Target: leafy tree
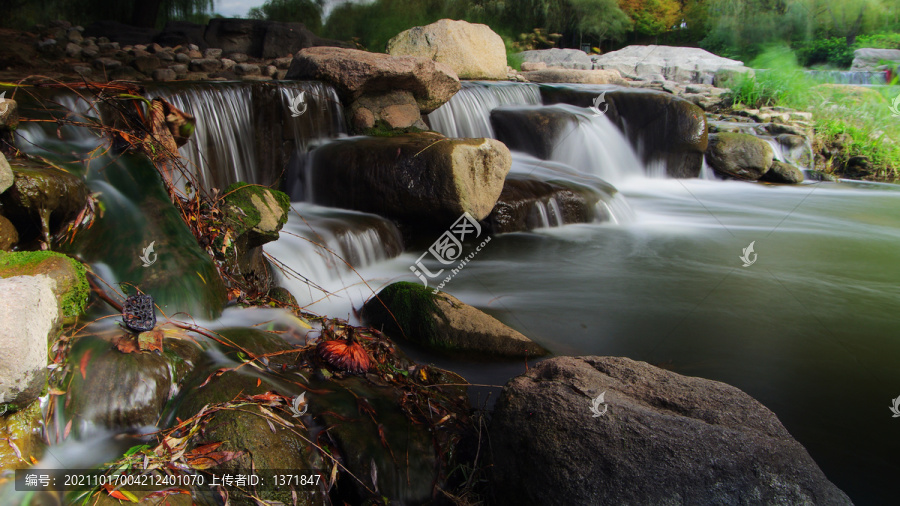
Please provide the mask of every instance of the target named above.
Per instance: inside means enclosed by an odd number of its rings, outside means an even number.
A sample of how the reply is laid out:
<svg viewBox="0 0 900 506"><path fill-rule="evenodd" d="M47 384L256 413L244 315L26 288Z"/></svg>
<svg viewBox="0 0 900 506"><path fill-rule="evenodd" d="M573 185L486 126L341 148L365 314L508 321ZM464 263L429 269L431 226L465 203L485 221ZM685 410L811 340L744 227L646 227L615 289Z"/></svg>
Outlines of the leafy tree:
<svg viewBox="0 0 900 506"><path fill-rule="evenodd" d="M304 23L307 27L314 31L318 31L322 26L322 17L324 4L324 0L267 0L262 6L251 8L247 16L252 19L265 19L277 21L296 22Z"/></svg>
<svg viewBox="0 0 900 506"><path fill-rule="evenodd" d="M2 19L5 26L20 27L27 24L44 23L50 20L65 19L75 23L85 25L98 20L112 20L143 27L157 27L172 19L185 19L212 12L216 0L12 0Z"/></svg>
<svg viewBox="0 0 900 506"><path fill-rule="evenodd" d="M619 6L615 0L571 0L573 18L570 27L582 34L595 36L601 40L622 40L632 25L632 20Z"/></svg>
<svg viewBox="0 0 900 506"><path fill-rule="evenodd" d="M680 21L682 6L677 0L620 0L621 9L635 22L633 30L636 34L644 36L656 36L670 30Z"/></svg>

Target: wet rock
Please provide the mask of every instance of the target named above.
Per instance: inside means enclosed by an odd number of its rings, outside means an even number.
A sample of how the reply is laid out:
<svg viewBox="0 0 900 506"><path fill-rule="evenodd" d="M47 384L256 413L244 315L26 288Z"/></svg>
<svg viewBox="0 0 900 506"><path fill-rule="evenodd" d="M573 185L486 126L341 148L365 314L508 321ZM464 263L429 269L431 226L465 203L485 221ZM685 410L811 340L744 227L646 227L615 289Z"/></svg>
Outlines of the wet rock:
<svg viewBox="0 0 900 506"><path fill-rule="evenodd" d="M488 356L503 357L532 357L546 355L547 351L517 331L503 324L494 318L444 292L433 293L433 289L409 282L396 282L383 289L377 296L370 299L363 308L362 317L367 324L395 338L402 338L430 349L476 355L480 357Z"/></svg>
<svg viewBox="0 0 900 506"><path fill-rule="evenodd" d="M284 407L272 407L266 408L294 426L290 427L276 421L270 424L263 412L251 405L241 409L221 410L208 417L203 434L192 439L188 448L214 442L223 442L218 451L243 452L241 456L212 467L214 471L249 474L254 470L324 470L334 465L325 462L312 444L313 438L305 427ZM188 392L177 400L176 416L184 420L195 416L206 406L273 391L289 397L300 394L305 390L285 381L255 375L229 371L213 377L214 369L210 368L196 374ZM297 490L297 505L321 505L325 503L325 480L321 480L319 488L311 490L306 487ZM284 504L294 504L289 487L267 486L259 490L259 497L264 500L279 501ZM238 491L231 489L231 504L250 505L259 504ZM208 384L200 386L207 378L211 378ZM311 407L317 401L310 400Z"/></svg>
<svg viewBox="0 0 900 506"><path fill-rule="evenodd" d="M795 184L801 183L805 178L803 172L798 168L790 164L775 160L772 164L769 169L759 180L772 183Z"/></svg>
<svg viewBox="0 0 900 506"><path fill-rule="evenodd" d="M193 59L190 61L189 68L191 72L214 72L222 69L222 62L217 59L210 59L207 58L203 59Z"/></svg>
<svg viewBox="0 0 900 506"><path fill-rule="evenodd" d="M152 77L154 81L173 81L177 79L177 75L176 71L170 68L164 68L160 69L153 70Z"/></svg>
<svg viewBox="0 0 900 506"><path fill-rule="evenodd" d="M50 337L54 337L60 313L54 292L55 282L46 276L17 276L0 279L0 404L7 403L24 406L36 399L46 383L47 371L47 351Z"/></svg>
<svg viewBox="0 0 900 506"><path fill-rule="evenodd" d="M540 90L544 104L566 103L582 107L590 107L601 92L605 91L604 100L609 104L605 115L624 133L646 164L661 162L665 164L667 173L670 177L681 178L699 177L708 141L706 115L701 108L692 103L663 92L641 89L625 89L617 87L598 87L592 90L572 87L543 85Z"/></svg>
<svg viewBox="0 0 900 506"><path fill-rule="evenodd" d="M593 67L593 63L590 57L585 52L575 49L566 49L550 48L552 49L523 51L517 54L523 59L523 72L529 70L542 70L539 68L526 69L524 63L534 64L535 63L543 63L546 68L572 69L591 70Z"/></svg>
<svg viewBox="0 0 900 506"><path fill-rule="evenodd" d="M0 195L12 186L14 182L14 175L8 162L4 154L0 151ZM1 102L0 107L5 103L6 102Z"/></svg>
<svg viewBox="0 0 900 506"><path fill-rule="evenodd" d="M59 308L64 316L75 316L81 314L84 310L89 297L89 286L86 279L85 268L80 262L61 253L46 251L25 251L21 252L7 253L0 252L0 278L8 278L18 276L45 276L54 281L53 292L57 299Z"/></svg>
<svg viewBox="0 0 900 506"><path fill-rule="evenodd" d="M72 42L68 42L65 47L65 53L67 57L72 58L77 58L81 56L82 50L81 46Z"/></svg>
<svg viewBox="0 0 900 506"><path fill-rule="evenodd" d="M507 61L505 47L502 38L484 24L475 24L460 20L443 19L428 25L415 27L402 32L390 40L387 45L387 53L393 56L415 56L428 58L447 65L455 72L460 79L505 79Z"/></svg>
<svg viewBox="0 0 900 506"><path fill-rule="evenodd" d="M167 325L158 327L152 332L161 332L163 352L133 350L127 354L116 347L119 339L134 339L130 332L115 328L95 334L84 335L76 340L69 353L68 363L73 365L69 374L65 398L58 397L59 407L72 422L72 429L76 434L89 435L96 426L113 429L135 427L156 424L166 404L179 390L182 382L200 361L202 350L185 331Z"/></svg>
<svg viewBox="0 0 900 506"><path fill-rule="evenodd" d="M290 205L290 201L287 195L279 191L243 183L235 183L227 188L223 193L226 206L226 219L232 226L238 237L247 235L249 247L255 247L278 239L280 230L287 220Z"/></svg>
<svg viewBox="0 0 900 506"><path fill-rule="evenodd" d="M592 84L612 84L628 86L628 81L624 79L618 71L614 70L590 70L568 69L558 69L548 68L548 69L523 72L520 74L529 81L539 83L569 83Z"/></svg>
<svg viewBox="0 0 900 506"><path fill-rule="evenodd" d="M0 446L0 473L9 470L26 468L32 466L31 458L40 459L45 447L41 437L42 427L42 417L39 399L30 404L19 406L17 410L9 409L11 405L6 405L6 413L0 413L0 438L7 443Z"/></svg>
<svg viewBox="0 0 900 506"><path fill-rule="evenodd" d="M242 63L234 65L234 70L236 74L241 76L248 75L260 75L260 70L259 65L253 64Z"/></svg>
<svg viewBox="0 0 900 506"><path fill-rule="evenodd" d="M328 47L316 47L302 50L295 55L285 79L317 79L333 84L344 102L349 103L365 95L379 95L398 90L412 92L422 113L429 113L449 100L460 88L459 80L451 68L441 63L424 58L408 56L398 57L352 49Z"/></svg>
<svg viewBox="0 0 900 506"><path fill-rule="evenodd" d="M107 57L101 57L93 60L92 64L95 69L108 71L120 68L122 66L122 62L116 59Z"/></svg>
<svg viewBox="0 0 900 506"><path fill-rule="evenodd" d="M706 154L706 159L710 166L717 171L729 176L745 180L756 180L763 176L770 168L774 159L774 152L771 146L765 141L749 134L737 133L720 133L709 136L709 148Z"/></svg>
<svg viewBox="0 0 900 506"><path fill-rule="evenodd" d="M160 67L161 63L160 59L156 56L148 54L144 54L136 57L131 63L134 68L140 72L147 74L151 74L152 72Z"/></svg>
<svg viewBox="0 0 900 506"><path fill-rule="evenodd" d="M354 132L366 134L368 129L380 123L390 129L401 129L412 127L423 129L427 129L419 111L419 107L412 93L407 91L395 91L386 94L370 96L363 96L351 103L347 110L347 114L351 119L350 123L354 128L358 126L363 127Z"/></svg>
<svg viewBox="0 0 900 506"><path fill-rule="evenodd" d="M6 218L0 215L0 251L9 251L19 240L17 231L12 223Z"/></svg>
<svg viewBox="0 0 900 506"><path fill-rule="evenodd" d="M467 212L477 219L482 219L490 213L502 189L503 181L511 166L511 155L505 145L493 139L449 139L433 133L420 133L383 137L354 138L334 141L318 148L312 153L312 194L317 203L379 214L407 226L426 230L443 229L454 222L462 213Z"/></svg>
<svg viewBox="0 0 900 506"><path fill-rule="evenodd" d="M223 50L219 48L209 48L204 51L204 58L209 59L220 59L222 56Z"/></svg>
<svg viewBox="0 0 900 506"><path fill-rule="evenodd" d="M5 98L0 101L0 131L7 130L14 130L18 127L19 119L18 105L16 101L12 99ZM2 188L2 181L4 181L3 173L5 172L1 166L5 165L9 166L5 159L0 162L0 188Z"/></svg>
<svg viewBox="0 0 900 506"><path fill-rule="evenodd" d="M521 231L526 231L545 226L539 208L546 211L546 218L550 226L557 226L568 223L587 223L596 220L595 206L601 198L594 190L571 183L547 182L530 179L516 178L509 176L506 180L499 198L491 213L484 221L489 232L493 234Z"/></svg>
<svg viewBox="0 0 900 506"><path fill-rule="evenodd" d="M771 411L739 389L714 381L684 376L622 357L561 357L542 362L506 385L497 403L490 429L494 463L492 485L505 503L530 505L611 504L851 504L849 498L827 479L803 447L795 441Z"/></svg>
<svg viewBox="0 0 900 506"><path fill-rule="evenodd" d="M546 106L536 106L532 107L496 108L490 112L490 121L498 139L512 150L525 152L544 160L550 159L554 148L562 136L577 124L578 118L575 114L560 107Z"/></svg>
<svg viewBox="0 0 900 506"><path fill-rule="evenodd" d="M226 71L234 71L235 69L236 62L233 60L226 58L224 58L220 61L222 61L223 70Z"/></svg>
<svg viewBox="0 0 900 506"><path fill-rule="evenodd" d="M11 167L14 174L14 185L0 195L0 213L8 218L18 230L21 243L37 240L47 243L51 237L64 230L70 221L74 220L86 205L88 194L87 188L81 178L70 173L52 167L40 165L30 161L16 159L11 162Z"/></svg>
<svg viewBox="0 0 900 506"><path fill-rule="evenodd" d="M217 242L213 245L216 251L227 251L232 247L234 252L226 253L225 270L237 278L242 279L247 283L246 288L258 293L266 293L272 285L272 276L261 247L265 243L277 240L282 227L287 220L290 204L288 196L280 191L236 182L225 190L225 220L231 227L235 235L232 245Z"/></svg>

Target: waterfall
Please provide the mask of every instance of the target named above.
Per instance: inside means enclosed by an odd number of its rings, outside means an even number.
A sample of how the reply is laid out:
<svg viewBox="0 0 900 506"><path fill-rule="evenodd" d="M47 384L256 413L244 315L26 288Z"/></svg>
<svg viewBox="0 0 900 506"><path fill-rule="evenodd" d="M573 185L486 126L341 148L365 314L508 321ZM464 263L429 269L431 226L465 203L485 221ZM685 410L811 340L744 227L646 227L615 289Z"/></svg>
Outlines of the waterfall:
<svg viewBox="0 0 900 506"><path fill-rule="evenodd" d="M886 84L886 77L884 72L878 71L842 71L820 70L810 70L805 72L815 80L827 83L859 85L882 85Z"/></svg>
<svg viewBox="0 0 900 506"><path fill-rule="evenodd" d="M586 109L565 104L559 104L553 107L561 108L575 115L577 121L565 132L555 139L550 159L574 167L583 173L593 175L606 181L617 182L629 177L639 177L649 174L633 148L622 132L604 115L592 115Z"/></svg>
<svg viewBox="0 0 900 506"><path fill-rule="evenodd" d="M314 303L331 295L341 298L348 297L347 292L352 290L354 306L358 306L357 293L363 300L371 295L362 281L365 277L353 272L398 256L403 249L400 231L389 221L375 215L318 206L306 203L292 203L293 209L276 242L264 245L264 249L282 269L276 269L278 285L288 288L297 298L301 306ZM347 306L338 306L345 311Z"/></svg>
<svg viewBox="0 0 900 506"><path fill-rule="evenodd" d="M463 82L461 90L446 103L428 115L427 120L432 129L450 137L475 138L482 137L495 137L490 121L490 110L503 105L538 105L542 103L538 86L533 84L505 83Z"/></svg>
<svg viewBox="0 0 900 506"><path fill-rule="evenodd" d="M185 86L167 85L148 89L148 97L160 96L197 119L196 128L191 140L179 150L189 168L204 188L224 188L237 181L268 185L275 183L285 172L314 142L335 137L346 132L341 105L334 88L321 82L296 82L260 83L245 82L241 83L196 83ZM305 111L297 117L292 114L288 106L300 93L304 93Z"/></svg>

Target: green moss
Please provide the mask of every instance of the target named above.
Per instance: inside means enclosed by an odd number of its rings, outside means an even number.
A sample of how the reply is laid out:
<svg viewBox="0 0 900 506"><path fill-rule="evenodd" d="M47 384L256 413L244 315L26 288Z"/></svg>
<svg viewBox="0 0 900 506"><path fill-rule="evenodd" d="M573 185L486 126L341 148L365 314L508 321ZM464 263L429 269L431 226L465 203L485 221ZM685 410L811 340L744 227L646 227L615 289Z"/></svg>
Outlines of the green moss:
<svg viewBox="0 0 900 506"><path fill-rule="evenodd" d="M441 339L436 330L435 321L442 314L437 305L436 301L438 296L432 293L432 290L418 284L410 282L396 282L383 289L378 295L367 303L364 317L378 327L382 325L385 331L396 336L404 337L408 340L443 348L447 348L447 343Z"/></svg>
<svg viewBox="0 0 900 506"><path fill-rule="evenodd" d="M376 137L393 137L406 134L427 132L430 130L425 130L412 126L404 128L392 128L388 123L383 120L378 120L373 127L364 132L365 135Z"/></svg>
<svg viewBox="0 0 900 506"><path fill-rule="evenodd" d="M227 204L240 210L243 215L239 213L230 213L227 219L234 229L236 234L240 235L253 228L258 226L263 219L260 209L255 201L265 203L270 201L270 197L273 197L282 211L279 228L286 221L288 212L290 208L290 199L285 193L265 187L242 182L238 182L229 186L224 192L224 199Z"/></svg>
<svg viewBox="0 0 900 506"><path fill-rule="evenodd" d="M88 300L90 290L86 277L86 270L83 264L72 258L60 253L48 251L25 251L23 252L0 252L0 277L9 277L23 275L36 275L43 274L48 275L57 281L58 288L61 292L60 303L64 316L76 316L83 312ZM53 275L54 271L53 262L63 260L72 265L74 279L65 279L69 276Z"/></svg>

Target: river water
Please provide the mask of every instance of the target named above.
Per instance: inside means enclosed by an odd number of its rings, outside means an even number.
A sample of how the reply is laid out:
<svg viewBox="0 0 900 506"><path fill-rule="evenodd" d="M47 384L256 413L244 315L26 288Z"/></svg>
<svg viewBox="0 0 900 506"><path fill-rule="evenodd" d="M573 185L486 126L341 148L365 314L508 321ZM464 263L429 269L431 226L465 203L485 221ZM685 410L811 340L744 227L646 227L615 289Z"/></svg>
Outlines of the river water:
<svg viewBox="0 0 900 506"><path fill-rule="evenodd" d="M772 410L834 482L858 504L883 504L893 497L893 481L900 471L900 419L893 419L888 408L900 392L900 316L900 185L846 182L777 186L709 179L675 180L648 176L663 171L643 168L628 142L610 131L604 117L587 117L548 162L515 152L513 175L565 179L597 187L607 219L497 236L443 288L458 298L489 313L559 355L612 355L641 360L684 374L722 381L740 388ZM310 311L355 320L354 312L376 290L396 280L419 282L409 269L424 251L402 251L396 227L380 217L297 202L279 241L264 246L273 259L308 278L282 275L281 280ZM452 101L430 116L432 127L457 135L493 135L487 115L492 107L540 106L540 96L532 85L486 85L469 83ZM526 364L452 360L410 348L416 358L458 371L472 383L498 386L526 369ZM472 389L477 403L496 398L497 387ZM212 85L178 97L197 100L218 93ZM226 171L234 177L254 177L251 167L238 166ZM226 100L249 100L249 94L228 88ZM315 134L315 142L342 131L331 126ZM233 127L216 117L199 120L226 130ZM292 156L293 174L302 173L302 155ZM232 181L214 168L206 180ZM201 161L203 153L189 146L187 155ZM26 136L39 145L41 137L26 127ZM213 137L249 142L226 132ZM752 242L753 254L742 255Z"/></svg>

